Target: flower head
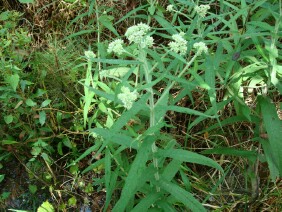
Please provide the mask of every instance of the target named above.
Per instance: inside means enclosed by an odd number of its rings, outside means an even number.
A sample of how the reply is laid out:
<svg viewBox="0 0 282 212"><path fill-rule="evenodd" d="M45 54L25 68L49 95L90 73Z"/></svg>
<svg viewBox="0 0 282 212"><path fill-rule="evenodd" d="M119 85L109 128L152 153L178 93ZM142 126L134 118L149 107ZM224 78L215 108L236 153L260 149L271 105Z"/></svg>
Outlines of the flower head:
<svg viewBox="0 0 282 212"><path fill-rule="evenodd" d="M194 8L196 12L200 17L204 18L206 16L207 12L210 8L210 6L208 5L199 5L201 6L197 6Z"/></svg>
<svg viewBox="0 0 282 212"><path fill-rule="evenodd" d="M94 52L89 50L90 51L85 51L84 53L87 59L90 60L95 58L96 56Z"/></svg>
<svg viewBox="0 0 282 212"><path fill-rule="evenodd" d="M171 4L167 6L166 11L171 12L173 11L173 7L175 7Z"/></svg>
<svg viewBox="0 0 282 212"><path fill-rule="evenodd" d="M203 42L198 42L194 44L193 47L193 48L197 49L198 54L202 54L202 52L206 53L207 54L208 53L208 49L205 43Z"/></svg>
<svg viewBox="0 0 282 212"><path fill-rule="evenodd" d="M113 41L109 44L107 51L109 53L113 52L117 54L118 55L120 55L125 51L122 45L124 44L124 41L120 39L117 39Z"/></svg>
<svg viewBox="0 0 282 212"><path fill-rule="evenodd" d="M141 47L142 48L147 47L151 47L153 44L153 39L152 37L147 35L151 28L147 24L141 23L138 24L130 27L129 27L126 32L125 35L131 44L132 42L140 45Z"/></svg>
<svg viewBox="0 0 282 212"><path fill-rule="evenodd" d="M181 54L179 55L184 55L186 53L187 49L187 41L183 38L184 34L183 31L182 33L176 34L173 35L172 38L174 41L169 42L168 46L169 46L171 50L175 52Z"/></svg>
<svg viewBox="0 0 282 212"><path fill-rule="evenodd" d="M123 104L126 109L130 109L132 106L134 102L138 97L138 94L136 90L135 90L132 92L129 91L131 90L127 87L122 86L124 87L121 88L122 93L118 94L118 99L120 99L121 100Z"/></svg>

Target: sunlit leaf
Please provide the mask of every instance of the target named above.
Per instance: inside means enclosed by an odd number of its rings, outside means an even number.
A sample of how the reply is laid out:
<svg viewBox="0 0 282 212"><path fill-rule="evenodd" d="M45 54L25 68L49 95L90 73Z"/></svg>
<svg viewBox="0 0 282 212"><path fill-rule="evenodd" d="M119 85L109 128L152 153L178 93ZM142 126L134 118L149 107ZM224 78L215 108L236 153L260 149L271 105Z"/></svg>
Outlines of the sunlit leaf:
<svg viewBox="0 0 282 212"><path fill-rule="evenodd" d="M6 82L10 84L14 91L16 91L17 87L19 83L19 80L20 78L18 74L13 74L15 75L11 75L7 77L6 78Z"/></svg>
<svg viewBox="0 0 282 212"><path fill-rule="evenodd" d="M55 211L53 205L52 207L52 203L51 205L48 201L44 201L46 202L43 202L39 208L38 207L37 212L54 212Z"/></svg>
<svg viewBox="0 0 282 212"><path fill-rule="evenodd" d="M44 111L40 111L39 114L39 122L41 125L42 127L45 123L46 119L46 112Z"/></svg>
<svg viewBox="0 0 282 212"><path fill-rule="evenodd" d="M13 116L11 115L6 115L8 116L4 116L4 120L6 124L9 124L13 122Z"/></svg>
<svg viewBox="0 0 282 212"><path fill-rule="evenodd" d="M77 200L74 196L68 199L68 205L71 206L76 206Z"/></svg>
<svg viewBox="0 0 282 212"><path fill-rule="evenodd" d="M51 100L49 99L45 100L43 103L42 101L41 108L45 107L50 104Z"/></svg>
<svg viewBox="0 0 282 212"><path fill-rule="evenodd" d="M12 140L1 140L0 143L2 145L8 145L12 144L16 144L19 142Z"/></svg>
<svg viewBox="0 0 282 212"><path fill-rule="evenodd" d="M36 104L33 100L29 99L26 100L26 105L32 107L36 105Z"/></svg>

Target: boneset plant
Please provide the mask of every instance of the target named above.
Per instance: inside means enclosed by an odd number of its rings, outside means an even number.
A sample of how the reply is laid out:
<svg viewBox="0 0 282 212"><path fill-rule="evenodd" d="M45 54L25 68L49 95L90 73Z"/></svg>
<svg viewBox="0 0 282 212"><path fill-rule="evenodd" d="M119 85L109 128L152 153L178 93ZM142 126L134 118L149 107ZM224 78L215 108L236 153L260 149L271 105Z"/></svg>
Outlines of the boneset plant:
<svg viewBox="0 0 282 212"><path fill-rule="evenodd" d="M170 91L176 84L181 87L190 84L184 78L195 61L208 53L208 49L204 42L195 42L191 51L192 57L186 59L188 43L185 39L185 32L173 34L172 39L164 49L158 48L154 42L153 33L150 26L142 22L127 29L125 36L127 40L117 39L111 42L108 46L107 52L117 56L131 58L130 60L120 59L110 59L96 58L93 52L86 51L86 56L88 63L87 76L83 84L85 89L84 102L84 124L91 120L91 126L96 123L89 115L89 109L95 107L101 99L106 99L114 104L115 109L119 115L110 127L90 127L89 130L96 140L96 144L90 148L75 161L76 163L92 151L105 154L104 158L92 164L81 173L87 172L104 163L105 171L104 183L107 191L107 198L104 210L109 206L112 196L118 185L122 184L122 192L112 211L122 211L126 210L143 211L151 207L160 208L172 210L174 204L179 203L194 211L204 211L205 209L199 201L191 194L174 181L174 177L181 171L183 162L197 163L215 168L223 172L222 168L214 161L199 154L179 148L174 138L162 135L162 129L166 124L164 117L168 111L173 111L207 117L216 119L217 115L209 115L187 108L178 106L172 100ZM92 63L118 64L102 71L98 80L97 76L98 70L92 68ZM115 83L116 90L109 89L106 94L105 85L102 80L105 77ZM166 85L161 93L153 88L160 82ZM146 123L142 129L128 123L137 123L141 119ZM127 154L127 150L134 158L133 162ZM141 197L136 200L135 195ZM94 81L92 75L96 77ZM194 87L193 82L190 86Z"/></svg>

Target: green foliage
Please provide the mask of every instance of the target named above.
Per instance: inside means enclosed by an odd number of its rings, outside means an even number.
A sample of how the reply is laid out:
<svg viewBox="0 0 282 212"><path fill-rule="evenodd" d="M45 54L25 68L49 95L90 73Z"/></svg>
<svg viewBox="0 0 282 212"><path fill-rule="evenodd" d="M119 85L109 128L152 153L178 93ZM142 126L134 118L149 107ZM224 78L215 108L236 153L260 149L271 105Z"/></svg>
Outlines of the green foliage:
<svg viewBox="0 0 282 212"><path fill-rule="evenodd" d="M44 201L46 202L43 202L41 206L37 209L37 212L54 212L55 211L53 205L52 207L52 203L51 205L48 201Z"/></svg>

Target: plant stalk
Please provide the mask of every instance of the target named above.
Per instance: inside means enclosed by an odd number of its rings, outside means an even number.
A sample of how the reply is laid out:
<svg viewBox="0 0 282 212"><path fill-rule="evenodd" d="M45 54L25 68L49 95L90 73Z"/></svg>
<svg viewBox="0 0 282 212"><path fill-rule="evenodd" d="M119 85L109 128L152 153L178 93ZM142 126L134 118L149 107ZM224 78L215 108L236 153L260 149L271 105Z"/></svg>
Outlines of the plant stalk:
<svg viewBox="0 0 282 212"><path fill-rule="evenodd" d="M151 70L149 67L146 57L146 52L142 49L140 47L140 53L139 58L142 62L143 63L143 67L145 78L146 83L149 84L151 83L152 79ZM155 113L154 92L152 87L151 87L147 89L150 94L149 99L150 117L150 127L154 127L156 125L155 114ZM154 175L156 181L157 180L158 182L159 178L158 161L158 160L156 156L155 156L158 150L155 141L154 141L151 147L151 148L153 155L153 164L156 171ZM159 192L160 192L160 187L158 186L156 186L156 191Z"/></svg>

